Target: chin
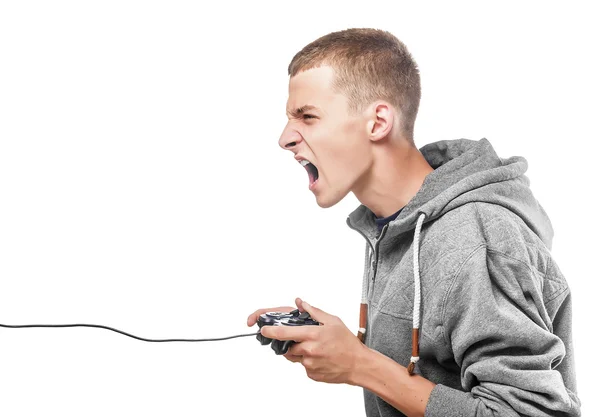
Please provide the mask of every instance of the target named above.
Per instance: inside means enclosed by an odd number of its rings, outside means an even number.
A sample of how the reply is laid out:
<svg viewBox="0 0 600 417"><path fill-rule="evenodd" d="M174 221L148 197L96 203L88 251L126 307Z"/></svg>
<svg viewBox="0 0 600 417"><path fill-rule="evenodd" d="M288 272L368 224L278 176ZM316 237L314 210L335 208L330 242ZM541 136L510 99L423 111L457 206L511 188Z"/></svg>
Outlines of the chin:
<svg viewBox="0 0 600 417"><path fill-rule="evenodd" d="M322 201L321 199L317 198L317 204L322 208L329 208L335 205L339 201L332 201L326 200L328 201Z"/></svg>
<svg viewBox="0 0 600 417"><path fill-rule="evenodd" d="M323 193L319 195L316 195L316 200L318 205L322 208L329 208L335 205L341 201L349 193L340 193L339 191L332 193Z"/></svg>

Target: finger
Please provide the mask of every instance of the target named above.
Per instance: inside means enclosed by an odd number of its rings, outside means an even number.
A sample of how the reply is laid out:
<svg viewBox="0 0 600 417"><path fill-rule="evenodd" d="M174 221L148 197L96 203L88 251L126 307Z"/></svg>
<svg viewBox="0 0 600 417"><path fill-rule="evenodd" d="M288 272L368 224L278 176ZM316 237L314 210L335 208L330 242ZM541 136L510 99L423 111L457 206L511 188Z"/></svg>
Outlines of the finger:
<svg viewBox="0 0 600 417"><path fill-rule="evenodd" d="M266 308L257 310L248 316L247 323L247 324L250 327L257 323L259 316L267 312L288 312L294 310L294 308L289 306L282 306L280 307Z"/></svg>
<svg viewBox="0 0 600 417"><path fill-rule="evenodd" d="M306 342L302 343L296 343L289 347L287 354L291 355L292 356L296 356L300 357L303 356L301 352L301 348Z"/></svg>
<svg viewBox="0 0 600 417"><path fill-rule="evenodd" d="M287 353L283 355L286 359L292 362L297 363L302 361L302 356L295 355L288 351Z"/></svg>
<svg viewBox="0 0 600 417"><path fill-rule="evenodd" d="M301 300L301 304L304 310L310 314L311 318L319 322L324 324L333 320L333 316L316 307L312 306L308 302Z"/></svg>
<svg viewBox="0 0 600 417"><path fill-rule="evenodd" d="M291 346L288 351L292 355L302 357L306 357L315 356L317 346L318 346L315 342L309 341L305 341L301 343L296 343Z"/></svg>
<svg viewBox="0 0 600 417"><path fill-rule="evenodd" d="M280 306L282 307L278 307L266 308L257 310L248 317L247 322L247 326L252 326L257 323L259 316L267 312L285 312L292 311L294 307L284 306Z"/></svg>
<svg viewBox="0 0 600 417"><path fill-rule="evenodd" d="M318 326L263 326L261 329L261 334L268 338L279 340L292 340L297 342L301 342L307 340L314 340L317 334L316 332L320 330Z"/></svg>
<svg viewBox="0 0 600 417"><path fill-rule="evenodd" d="M303 300L299 297L295 299L296 306L300 311L301 312L305 312L304 307L302 305Z"/></svg>

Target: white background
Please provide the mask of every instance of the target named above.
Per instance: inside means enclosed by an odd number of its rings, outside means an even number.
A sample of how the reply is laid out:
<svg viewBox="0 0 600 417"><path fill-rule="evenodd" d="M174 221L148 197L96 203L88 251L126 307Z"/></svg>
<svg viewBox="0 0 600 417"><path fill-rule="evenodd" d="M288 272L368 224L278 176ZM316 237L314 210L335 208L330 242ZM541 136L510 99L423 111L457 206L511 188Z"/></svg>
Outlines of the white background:
<svg viewBox="0 0 600 417"><path fill-rule="evenodd" d="M574 333L579 389L585 415L594 415L597 381L598 277L597 217L598 101L597 22L588 3L511 2L485 3L343 2L210 3L165 1L21 2L0 4L0 323L91 323L108 325L148 338L202 338L247 333L246 317L257 308L292 304L296 295L341 318L354 333L357 328L365 240L345 225L346 215L359 204L352 194L328 211L318 207L308 187L307 173L276 143L286 122L287 67L294 54L311 41L330 32L356 26L386 29L405 42L421 69L423 95L415 132L417 146L443 139L487 137L501 157L526 156L532 190L552 220L555 231L553 253L573 289ZM0 329L0 416L53 416L364 415L362 388L318 383L307 378L303 367L279 357L251 337L208 343L145 343L106 330L77 328L69 329Z"/></svg>

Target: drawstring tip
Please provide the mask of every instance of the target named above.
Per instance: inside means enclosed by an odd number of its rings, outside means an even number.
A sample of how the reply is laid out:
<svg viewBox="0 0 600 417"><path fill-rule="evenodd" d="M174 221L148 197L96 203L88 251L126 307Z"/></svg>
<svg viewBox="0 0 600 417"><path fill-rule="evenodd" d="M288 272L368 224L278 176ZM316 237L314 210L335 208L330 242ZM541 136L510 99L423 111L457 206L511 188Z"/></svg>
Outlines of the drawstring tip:
<svg viewBox="0 0 600 417"><path fill-rule="evenodd" d="M419 356L419 346L418 342L419 336L419 328L413 328L412 333L412 353L409 366L407 367L409 375L413 375L416 362L420 359Z"/></svg>
<svg viewBox="0 0 600 417"><path fill-rule="evenodd" d="M410 362L407 368L409 376L410 375L414 375L414 371L416 362L420 359L418 356L411 356Z"/></svg>
<svg viewBox="0 0 600 417"><path fill-rule="evenodd" d="M357 336L361 343L364 343L364 340L366 332L367 322L368 310L368 306L365 301L365 303L360 304L359 328L358 331Z"/></svg>

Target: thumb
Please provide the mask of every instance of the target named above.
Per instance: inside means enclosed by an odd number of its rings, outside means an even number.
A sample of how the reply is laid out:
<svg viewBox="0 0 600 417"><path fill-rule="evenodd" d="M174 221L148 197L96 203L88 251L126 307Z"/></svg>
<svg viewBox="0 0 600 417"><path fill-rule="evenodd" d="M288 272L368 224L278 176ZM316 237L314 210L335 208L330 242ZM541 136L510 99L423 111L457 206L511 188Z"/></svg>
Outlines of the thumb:
<svg viewBox="0 0 600 417"><path fill-rule="evenodd" d="M308 303L302 300L301 305L304 310L309 313L312 318L317 321L324 324L331 321L333 316L316 307L312 306Z"/></svg>

